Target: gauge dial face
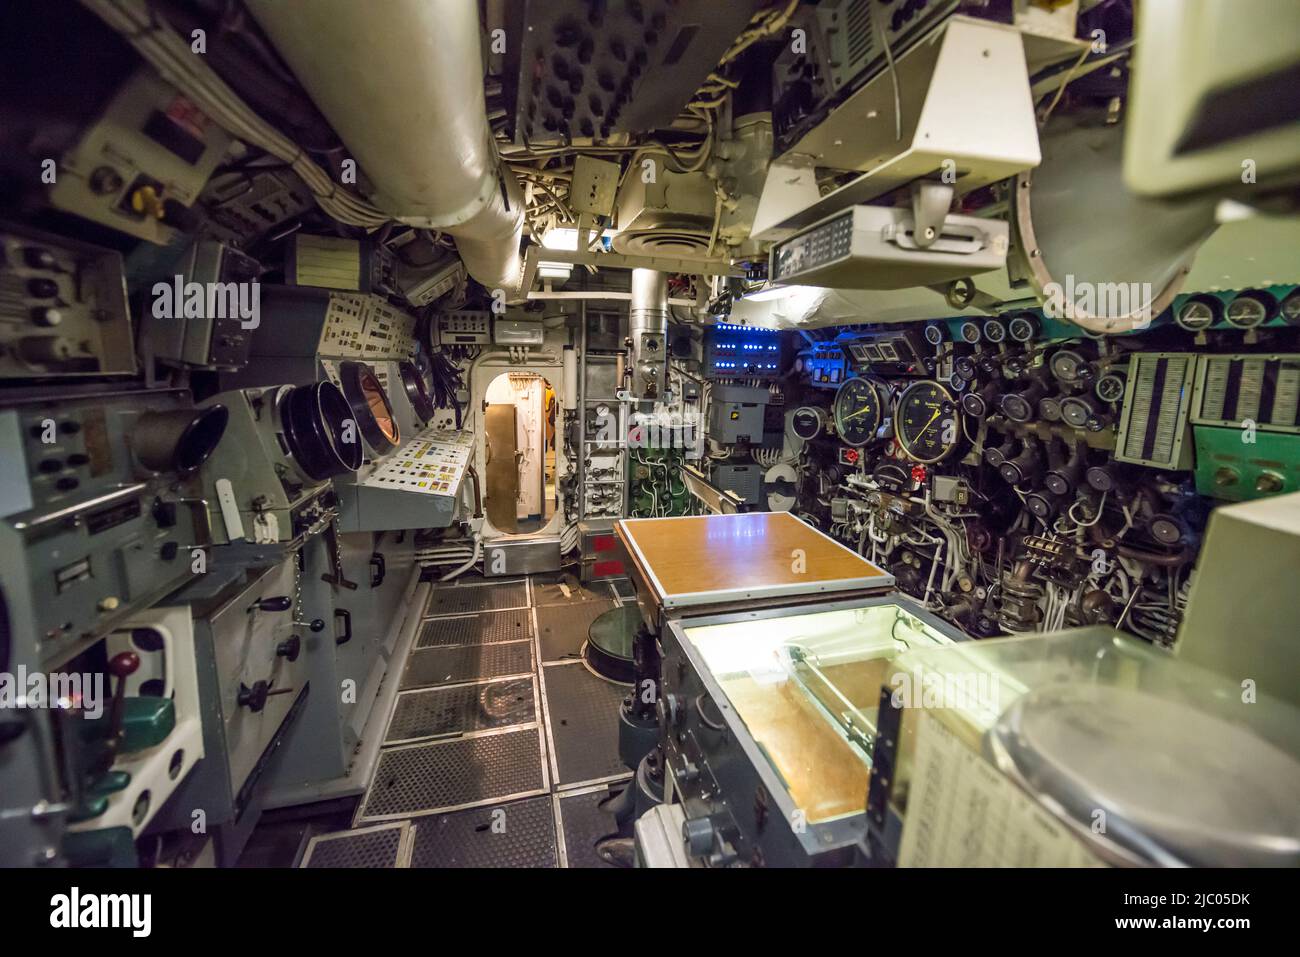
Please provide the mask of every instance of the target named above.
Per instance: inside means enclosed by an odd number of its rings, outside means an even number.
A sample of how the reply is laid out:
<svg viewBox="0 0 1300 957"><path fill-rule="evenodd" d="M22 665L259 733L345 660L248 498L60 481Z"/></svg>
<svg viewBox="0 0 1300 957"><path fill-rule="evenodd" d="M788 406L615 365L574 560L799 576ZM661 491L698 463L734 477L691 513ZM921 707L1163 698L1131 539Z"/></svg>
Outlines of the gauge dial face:
<svg viewBox="0 0 1300 957"><path fill-rule="evenodd" d="M1215 320L1215 313L1211 305L1205 301L1193 299L1186 302L1175 314L1175 320L1178 325L1189 331L1198 332L1211 326Z"/></svg>
<svg viewBox="0 0 1300 957"><path fill-rule="evenodd" d="M895 420L896 438L901 449L912 460L922 463L938 462L950 455L959 444L961 433L960 415L952 394L939 382L928 380L912 384L903 391L898 400Z"/></svg>
<svg viewBox="0 0 1300 957"><path fill-rule="evenodd" d="M844 443L853 446L861 446L875 438L882 420L882 404L879 390L873 383L858 376L845 380L837 392L834 403L834 418L837 432Z"/></svg>
<svg viewBox="0 0 1300 957"><path fill-rule="evenodd" d="M1300 325L1300 288L1289 293L1282 301L1279 308L1280 313L1285 321L1292 326Z"/></svg>
<svg viewBox="0 0 1300 957"><path fill-rule="evenodd" d="M966 321L961 324L959 332L963 341L972 344L978 343L982 337L981 327L977 323L970 321Z"/></svg>
<svg viewBox="0 0 1300 957"><path fill-rule="evenodd" d="M1123 399L1126 388L1126 380L1124 376L1118 373L1111 372L1104 375L1095 383L1095 394L1105 402L1118 402Z"/></svg>
<svg viewBox="0 0 1300 957"><path fill-rule="evenodd" d="M1033 339L1037 331L1037 323L1035 318L1028 316L1020 315L1012 318L1008 323L1008 331L1012 339L1021 343L1026 343Z"/></svg>
<svg viewBox="0 0 1300 957"><path fill-rule="evenodd" d="M1250 295L1240 295L1228 305L1225 314L1228 321L1233 325L1239 328L1252 328L1264 323L1268 317L1268 309L1264 302Z"/></svg>
<svg viewBox="0 0 1300 957"><path fill-rule="evenodd" d="M1068 349L1061 349L1054 353L1049 362L1049 368L1054 377L1058 380L1066 383L1077 381L1083 376L1088 364L1086 359L1078 352Z"/></svg>
<svg viewBox="0 0 1300 957"><path fill-rule="evenodd" d="M986 321L983 327L983 335L986 340L995 344L1003 342L1006 338L1007 333L1006 328L1000 320L992 319Z"/></svg>
<svg viewBox="0 0 1300 957"><path fill-rule="evenodd" d="M925 339L932 344L936 346L942 344L945 338L945 329L942 325L935 323L927 324L924 330Z"/></svg>
<svg viewBox="0 0 1300 957"><path fill-rule="evenodd" d="M821 409L810 407L803 407L794 412L791 419L791 429L797 437L806 441L814 439L821 434L825 418L824 413Z"/></svg>

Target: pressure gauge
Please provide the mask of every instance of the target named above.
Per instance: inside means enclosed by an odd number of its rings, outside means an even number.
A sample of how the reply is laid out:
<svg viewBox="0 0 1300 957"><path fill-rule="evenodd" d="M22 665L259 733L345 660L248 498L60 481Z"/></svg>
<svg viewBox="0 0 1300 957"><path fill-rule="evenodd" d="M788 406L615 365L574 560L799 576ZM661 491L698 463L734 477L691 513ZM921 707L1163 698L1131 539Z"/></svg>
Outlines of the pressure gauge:
<svg viewBox="0 0 1300 957"><path fill-rule="evenodd" d="M933 345L937 346L942 344L946 337L946 331L944 326L939 323L928 323L924 329L924 335L926 340Z"/></svg>
<svg viewBox="0 0 1300 957"><path fill-rule="evenodd" d="M1034 339L1038 332L1039 326L1037 317L1031 314L1025 313L1012 317L1007 324L1007 332L1013 340L1020 343L1027 343Z"/></svg>
<svg viewBox="0 0 1300 957"><path fill-rule="evenodd" d="M1089 366L1088 360L1079 352L1069 349L1060 349L1054 353L1049 361L1049 369L1054 377L1059 381L1065 383L1074 383L1086 377L1086 371Z"/></svg>
<svg viewBox="0 0 1300 957"><path fill-rule="evenodd" d="M962 340L970 344L975 344L981 341L982 337L982 333L980 325L973 321L964 321L959 328L959 334Z"/></svg>
<svg viewBox="0 0 1300 957"><path fill-rule="evenodd" d="M1251 329L1266 323L1274 304L1272 298L1265 293L1247 292L1239 295L1228 304L1224 316L1230 324L1239 329Z"/></svg>
<svg viewBox="0 0 1300 957"><path fill-rule="evenodd" d="M1185 302L1175 313L1175 323L1184 329L1193 332L1199 332L1210 327L1217 321L1221 307L1218 300L1208 297L1195 297Z"/></svg>
<svg viewBox="0 0 1300 957"><path fill-rule="evenodd" d="M1284 297L1279 307L1280 314L1284 321L1293 326L1300 326L1300 286Z"/></svg>
<svg viewBox="0 0 1300 957"><path fill-rule="evenodd" d="M1124 373L1119 371L1112 371L1104 374L1097 381L1094 388L1096 395L1105 402L1114 403L1122 401L1126 388L1126 377Z"/></svg>
<svg viewBox="0 0 1300 957"><path fill-rule="evenodd" d="M1004 342L1007 336L1007 330L1005 325L999 319L989 319L984 323L982 331L985 339L991 343L998 344Z"/></svg>
<svg viewBox="0 0 1300 957"><path fill-rule="evenodd" d="M951 393L939 382L926 380L909 385L898 397L895 419L896 438L901 449L909 458L921 463L934 463L945 459L955 451L961 437L960 413Z"/></svg>
<svg viewBox="0 0 1300 957"><path fill-rule="evenodd" d="M861 446L875 438L883 417L880 392L874 383L861 377L852 377L842 384L836 394L833 407L836 430L843 443L852 446Z"/></svg>
<svg viewBox="0 0 1300 957"><path fill-rule="evenodd" d="M812 406L805 406L794 411L791 417L791 430L795 436L804 441L809 441L818 437L824 430L826 422L826 414L823 409Z"/></svg>

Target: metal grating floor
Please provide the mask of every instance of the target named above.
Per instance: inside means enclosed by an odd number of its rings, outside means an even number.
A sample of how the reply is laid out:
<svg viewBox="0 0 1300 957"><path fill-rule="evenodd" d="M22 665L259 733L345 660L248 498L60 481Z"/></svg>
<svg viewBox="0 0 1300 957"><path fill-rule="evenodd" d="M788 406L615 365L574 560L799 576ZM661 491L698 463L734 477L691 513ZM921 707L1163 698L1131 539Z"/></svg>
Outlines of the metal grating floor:
<svg viewBox="0 0 1300 957"><path fill-rule="evenodd" d="M507 643L427 648L415 650L411 652L400 683L400 690L404 690L532 673L532 642L520 641Z"/></svg>
<svg viewBox="0 0 1300 957"><path fill-rule="evenodd" d="M406 866L405 858L410 850L405 840L409 835L409 823L404 822L335 833L313 837L307 847L300 867L312 869L323 868L389 868Z"/></svg>
<svg viewBox="0 0 1300 957"><path fill-rule="evenodd" d="M487 612L459 617L426 619L421 623L414 647L421 649L440 646L482 644L531 639L531 617L526 609Z"/></svg>
<svg viewBox="0 0 1300 957"><path fill-rule="evenodd" d="M485 868L520 867L544 868L557 866L558 858L554 819L549 795L487 808L470 809L423 819L415 823L411 867Z"/></svg>
<svg viewBox="0 0 1300 957"><path fill-rule="evenodd" d="M612 812L602 809L600 805L629 785L625 783L569 795L557 795L567 866L571 868L611 868L615 866L602 859L596 851L596 842L617 832L617 824Z"/></svg>
<svg viewBox="0 0 1300 957"><path fill-rule="evenodd" d="M594 675L581 663L544 665L543 676L558 785L597 780L630 771L618 756L618 713L621 702L631 688L614 684Z"/></svg>
<svg viewBox="0 0 1300 957"><path fill-rule="evenodd" d="M520 678L401 693L397 698L396 706L386 733L385 745L424 738L459 734L533 722L537 719L532 676Z"/></svg>
<svg viewBox="0 0 1300 957"><path fill-rule="evenodd" d="M533 727L447 741L393 748L382 752L370 786L360 808L357 823L418 816L472 805L527 796L547 790L547 777L542 765L539 728Z"/></svg>
<svg viewBox="0 0 1300 957"><path fill-rule="evenodd" d="M607 598L578 604L540 607L535 609L542 661L545 662L577 657L586 638L591 624L599 615L615 607L615 603Z"/></svg>
<svg viewBox="0 0 1300 957"><path fill-rule="evenodd" d="M471 586L444 586L433 588L424 616L461 615L492 610L528 607L528 582L522 579Z"/></svg>
<svg viewBox="0 0 1300 957"><path fill-rule="evenodd" d="M591 787L629 773L617 758L617 710L627 689L596 677L576 658L594 618L615 606L626 580L574 585L562 574L501 581L468 578L434 587L405 664L376 770L354 816L355 831L314 840L303 866L497 867L556 867L563 856L569 867L609 867L595 851L595 842L614 830L612 815L597 806L626 783ZM399 825L410 829L393 839ZM389 864L388 842L396 840ZM568 584L567 597L557 582Z"/></svg>

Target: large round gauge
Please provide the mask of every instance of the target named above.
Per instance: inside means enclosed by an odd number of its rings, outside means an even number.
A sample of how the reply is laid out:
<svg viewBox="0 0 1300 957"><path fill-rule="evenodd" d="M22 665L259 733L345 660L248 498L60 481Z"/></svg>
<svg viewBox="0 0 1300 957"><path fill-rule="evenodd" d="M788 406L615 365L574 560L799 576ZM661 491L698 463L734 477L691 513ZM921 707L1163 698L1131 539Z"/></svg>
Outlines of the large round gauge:
<svg viewBox="0 0 1300 957"><path fill-rule="evenodd" d="M1239 329L1250 329L1261 325L1267 321L1273 304L1271 297L1262 293L1244 293L1239 295L1228 304L1225 315L1228 322Z"/></svg>
<svg viewBox="0 0 1300 957"><path fill-rule="evenodd" d="M984 323L982 331L984 339L992 343L997 344L1004 342L1007 336L1007 330L1005 325L999 319L989 319Z"/></svg>
<svg viewBox="0 0 1300 957"><path fill-rule="evenodd" d="M837 391L834 403L834 419L837 431L842 441L850 446L861 446L875 438L882 420L882 404L879 390L874 383L859 377L853 377L846 380Z"/></svg>
<svg viewBox="0 0 1300 957"><path fill-rule="evenodd" d="M952 394L939 382L926 380L909 385L899 397L896 408L895 423L896 439L903 452L914 461L927 464L940 461L948 456L956 449L961 437L960 415Z"/></svg>

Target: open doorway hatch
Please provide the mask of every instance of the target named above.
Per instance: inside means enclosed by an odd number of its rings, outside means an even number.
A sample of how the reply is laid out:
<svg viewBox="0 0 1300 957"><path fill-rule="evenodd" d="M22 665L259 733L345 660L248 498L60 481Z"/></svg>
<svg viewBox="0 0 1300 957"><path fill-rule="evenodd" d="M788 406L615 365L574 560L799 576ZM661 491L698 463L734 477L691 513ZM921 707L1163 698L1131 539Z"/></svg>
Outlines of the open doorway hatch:
<svg viewBox="0 0 1300 957"><path fill-rule="evenodd" d="M484 432L486 476L485 510L493 526L506 533L527 533L541 530L554 514L557 501L556 478L556 394L548 380L534 373L507 372L499 375L488 385L485 397Z"/></svg>

